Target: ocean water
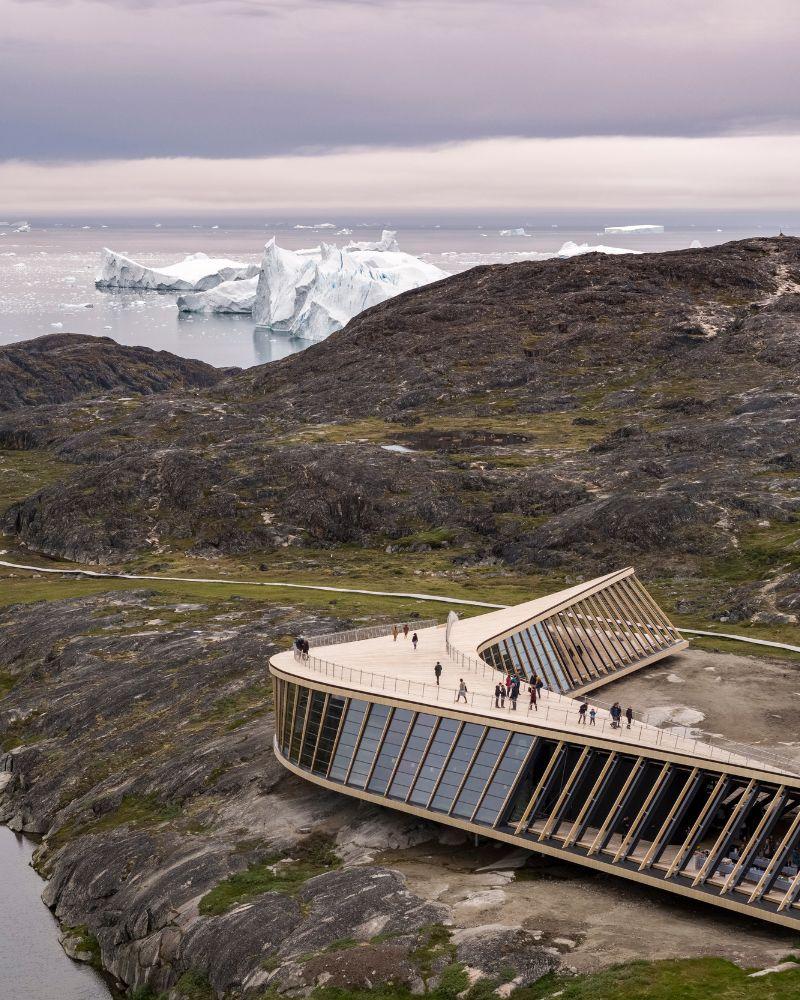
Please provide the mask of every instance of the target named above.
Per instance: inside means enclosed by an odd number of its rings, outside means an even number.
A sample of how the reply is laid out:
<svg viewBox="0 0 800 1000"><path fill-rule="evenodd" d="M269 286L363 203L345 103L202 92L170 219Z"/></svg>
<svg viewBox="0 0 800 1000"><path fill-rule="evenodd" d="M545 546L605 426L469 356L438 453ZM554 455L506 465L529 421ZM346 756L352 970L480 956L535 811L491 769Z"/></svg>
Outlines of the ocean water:
<svg viewBox="0 0 800 1000"><path fill-rule="evenodd" d="M341 245L349 240L377 240L383 228L397 229L401 249L420 256L451 273L479 264L512 262L532 253L554 253L567 241L651 252L687 248L697 239L704 247L753 235L771 235L777 232L778 220L742 218L667 221L655 212L634 218L554 221L550 218L484 219L437 224L428 222L349 222L345 219L332 220L336 228L320 228L312 221L272 223L237 222L232 224L175 222L75 221L31 220L31 232L15 233L0 224L0 346L56 332L71 332L110 337L122 344L144 346L202 360L217 366L247 367L276 360L306 348L309 342L256 330L249 317L179 315L173 293L96 290L94 284L104 245L150 265L165 265L195 251L247 261L259 261L265 241L275 234L279 244L293 250L316 245L323 240ZM665 233L604 234L603 225L639 223L664 223ZM524 227L526 236L502 236L500 230ZM334 235L342 226L353 230L352 235ZM795 231L800 232L800 220L795 220Z"/></svg>
<svg viewBox="0 0 800 1000"><path fill-rule="evenodd" d="M103 979L90 968L72 961L61 949L56 922L40 898L45 883L29 865L34 844L0 825L0 885L3 891L0 907L0 997L4 1000L110 1000L111 994Z"/></svg>

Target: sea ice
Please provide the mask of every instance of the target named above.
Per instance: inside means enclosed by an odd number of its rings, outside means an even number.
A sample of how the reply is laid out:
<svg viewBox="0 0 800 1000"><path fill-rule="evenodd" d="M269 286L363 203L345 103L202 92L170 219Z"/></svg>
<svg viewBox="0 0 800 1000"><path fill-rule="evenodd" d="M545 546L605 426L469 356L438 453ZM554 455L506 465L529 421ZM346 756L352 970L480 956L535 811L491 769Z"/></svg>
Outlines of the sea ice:
<svg viewBox="0 0 800 1000"><path fill-rule="evenodd" d="M104 247L102 269L95 282L97 288L131 288L162 291L205 291L225 282L256 277L259 269L257 264L248 264L223 258L213 258L204 253L195 253L172 265L160 268L150 267Z"/></svg>
<svg viewBox="0 0 800 1000"><path fill-rule="evenodd" d="M657 224L636 224L638 225L610 226L605 227L604 231L606 234L625 233L664 233L664 226Z"/></svg>
<svg viewBox="0 0 800 1000"><path fill-rule="evenodd" d="M528 235L523 227L519 227L517 228L501 230L498 235L505 236L526 236Z"/></svg>

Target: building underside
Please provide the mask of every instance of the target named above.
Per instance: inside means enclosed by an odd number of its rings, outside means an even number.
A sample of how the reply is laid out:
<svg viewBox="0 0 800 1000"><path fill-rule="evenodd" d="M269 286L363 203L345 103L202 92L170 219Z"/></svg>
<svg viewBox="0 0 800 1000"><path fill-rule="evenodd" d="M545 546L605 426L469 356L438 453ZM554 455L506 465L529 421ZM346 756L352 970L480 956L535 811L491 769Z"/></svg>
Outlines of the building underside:
<svg viewBox="0 0 800 1000"><path fill-rule="evenodd" d="M391 634L314 648L309 658L281 652L270 660L276 695L275 753L286 768L324 787L800 930L800 779L788 765L770 764L687 738L665 738L664 731L641 723L616 729L602 710L594 727L581 720L577 694L683 648L685 643L629 569L525 605L419 631L419 649ZM545 684L536 706L495 703L494 685L507 674ZM438 686L431 669L437 658L444 668ZM455 679L464 680L469 692L457 699Z"/></svg>

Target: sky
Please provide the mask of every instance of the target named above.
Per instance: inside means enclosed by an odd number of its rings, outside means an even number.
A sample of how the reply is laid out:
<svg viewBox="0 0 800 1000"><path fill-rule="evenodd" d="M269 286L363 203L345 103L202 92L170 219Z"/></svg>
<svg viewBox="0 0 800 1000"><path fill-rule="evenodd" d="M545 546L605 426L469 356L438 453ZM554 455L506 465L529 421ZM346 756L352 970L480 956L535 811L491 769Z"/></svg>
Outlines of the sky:
<svg viewBox="0 0 800 1000"><path fill-rule="evenodd" d="M800 21L796 0L437 0L0 0L0 213L84 212L185 213L201 208L224 211L296 209L544 207L703 207L791 209L800 203Z"/></svg>

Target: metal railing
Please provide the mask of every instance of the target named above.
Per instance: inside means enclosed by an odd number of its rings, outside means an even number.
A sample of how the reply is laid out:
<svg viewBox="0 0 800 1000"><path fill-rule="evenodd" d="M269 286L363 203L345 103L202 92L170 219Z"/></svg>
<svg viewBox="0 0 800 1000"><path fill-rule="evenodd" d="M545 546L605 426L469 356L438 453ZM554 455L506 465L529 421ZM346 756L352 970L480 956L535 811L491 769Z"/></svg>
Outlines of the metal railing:
<svg viewBox="0 0 800 1000"><path fill-rule="evenodd" d="M436 627L439 623L434 619L420 620L408 619L403 622L385 625L367 626L348 630L305 637L311 648L342 643L352 642L391 635L395 627L398 633L402 633L403 627L407 625L410 633L427 628Z"/></svg>
<svg viewBox="0 0 800 1000"><path fill-rule="evenodd" d="M694 739L682 737L665 730L636 722L628 730L626 722L618 726L598 712L595 723L582 722L578 712L581 701L557 695L557 704L549 703L555 694L550 692L535 706L530 702L526 707L524 695L517 702L523 706L514 710L510 697L505 708L495 706L493 693L464 691L436 684L416 681L336 664L312 655L303 656L295 651L295 657L305 668L322 676L343 681L349 686L355 685L375 691L395 695L404 695L418 703L447 704L456 708L462 705L476 710L489 720L494 716L514 718L530 725L547 722L556 727L555 732L590 733L635 748L649 748L667 750L728 764L774 770L758 759ZM781 760L778 770L783 773L795 773L789 762Z"/></svg>

